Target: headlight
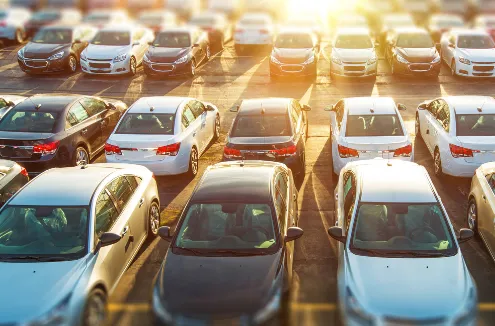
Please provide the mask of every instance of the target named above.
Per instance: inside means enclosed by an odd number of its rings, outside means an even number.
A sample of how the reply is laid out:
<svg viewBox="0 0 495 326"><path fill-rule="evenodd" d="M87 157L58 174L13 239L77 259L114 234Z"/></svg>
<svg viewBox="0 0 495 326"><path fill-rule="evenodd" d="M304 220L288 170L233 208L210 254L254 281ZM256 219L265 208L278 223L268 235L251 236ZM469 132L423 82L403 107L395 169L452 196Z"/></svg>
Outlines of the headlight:
<svg viewBox="0 0 495 326"><path fill-rule="evenodd" d="M315 59L315 56L314 55L310 55L312 56L308 58L303 64L305 65L313 63Z"/></svg>
<svg viewBox="0 0 495 326"><path fill-rule="evenodd" d="M157 285L155 285L153 290L152 303L152 307L153 311L158 318L159 319L163 322L168 323L173 323L173 319L171 315L165 308L162 302Z"/></svg>
<svg viewBox="0 0 495 326"><path fill-rule="evenodd" d="M397 61L398 61L405 64L409 64L410 63L399 54L396 54L396 57Z"/></svg>
<svg viewBox="0 0 495 326"><path fill-rule="evenodd" d="M24 47L20 49L17 54L19 59L23 60L24 58Z"/></svg>
<svg viewBox="0 0 495 326"><path fill-rule="evenodd" d="M346 311L348 318L353 320L357 322L357 324L364 325L373 325L373 317L364 310L357 300L355 296L354 296L349 288L347 288L346 301Z"/></svg>
<svg viewBox="0 0 495 326"><path fill-rule="evenodd" d="M278 65L283 64L272 54L270 58L271 62L272 62Z"/></svg>
<svg viewBox="0 0 495 326"><path fill-rule="evenodd" d="M376 56L371 58L367 61L367 65L371 65L376 63L377 62L377 58Z"/></svg>
<svg viewBox="0 0 495 326"><path fill-rule="evenodd" d="M175 64L181 64L187 62L189 60L189 56L188 54L178 59L173 63Z"/></svg>
<svg viewBox="0 0 495 326"><path fill-rule="evenodd" d="M460 62L467 65L471 65L471 61L461 56L458 58L459 62Z"/></svg>
<svg viewBox="0 0 495 326"><path fill-rule="evenodd" d="M432 63L436 63L440 62L441 57L440 56L438 53L434 59L433 59Z"/></svg>
<svg viewBox="0 0 495 326"><path fill-rule="evenodd" d="M260 324L264 323L272 318L278 312L280 308L281 296L281 289L278 289L277 291L264 307L257 312L256 313L253 318L256 324Z"/></svg>
<svg viewBox="0 0 495 326"><path fill-rule="evenodd" d="M49 57L48 60L56 60L61 59L64 55L64 51L61 51Z"/></svg>
<svg viewBox="0 0 495 326"><path fill-rule="evenodd" d="M113 62L119 62L123 61L127 58L127 54L121 54L119 55L113 59Z"/></svg>
<svg viewBox="0 0 495 326"><path fill-rule="evenodd" d="M463 326L473 325L477 324L475 323L477 315L477 297L475 292L476 292L474 288L471 288L469 296L467 300L468 300L460 315L457 317L454 323L455 326Z"/></svg>
<svg viewBox="0 0 495 326"><path fill-rule="evenodd" d="M331 59L333 63L338 64L336 65L341 65L342 63L341 59L334 57L331 58Z"/></svg>
<svg viewBox="0 0 495 326"><path fill-rule="evenodd" d="M60 303L47 313L45 315L41 316L34 321L25 324L25 326L42 326L61 325L66 323L66 316L69 303L72 293L68 294Z"/></svg>
<svg viewBox="0 0 495 326"><path fill-rule="evenodd" d="M80 56L80 59L83 61L87 61L87 58L84 52L82 52Z"/></svg>

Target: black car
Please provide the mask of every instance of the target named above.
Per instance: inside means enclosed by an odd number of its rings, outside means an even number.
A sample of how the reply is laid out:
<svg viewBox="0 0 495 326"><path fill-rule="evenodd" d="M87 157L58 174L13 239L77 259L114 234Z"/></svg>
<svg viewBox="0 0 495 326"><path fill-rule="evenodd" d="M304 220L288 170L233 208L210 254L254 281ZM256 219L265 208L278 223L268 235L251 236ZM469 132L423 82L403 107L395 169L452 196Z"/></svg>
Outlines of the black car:
<svg viewBox="0 0 495 326"><path fill-rule="evenodd" d="M439 54L431 37L427 31L423 29L411 28L413 29L400 29L394 32L388 37L386 47L386 57L390 65L392 74L395 75L427 75L433 77L438 77L441 67L441 59Z"/></svg>
<svg viewBox="0 0 495 326"><path fill-rule="evenodd" d="M15 162L7 160L0 160L0 205L2 205L30 180L26 169Z"/></svg>
<svg viewBox="0 0 495 326"><path fill-rule="evenodd" d="M224 14L216 12L204 12L193 17L187 24L200 28L208 33L209 43L212 49L217 50L223 49L224 43L232 38L232 26L229 22L227 18Z"/></svg>
<svg viewBox="0 0 495 326"><path fill-rule="evenodd" d="M97 29L90 26L80 26L56 25L41 28L29 43L19 50L18 55L18 63L22 71L31 74L62 72L74 73L77 69L81 53L88 45L88 43L96 33Z"/></svg>
<svg viewBox="0 0 495 326"><path fill-rule="evenodd" d="M242 162L237 161L213 165L207 169L182 213L174 235L167 226L159 228L158 235L171 243L155 281L152 302L153 311L157 321L165 324L198 325L214 324L218 320L225 325L263 324L279 312L284 295L289 292L293 276L294 241L303 235L303 230L298 227L297 191L291 171L282 164L258 161Z"/></svg>
<svg viewBox="0 0 495 326"><path fill-rule="evenodd" d="M80 165L86 163L103 150L106 141L127 107L123 102L114 100L103 100L97 97L76 95L35 95L18 104L4 115L0 122L0 158L13 160L27 169L30 174L38 174L49 168Z"/></svg>
<svg viewBox="0 0 495 326"><path fill-rule="evenodd" d="M58 23L63 23L76 24L80 22L82 18L80 11L75 9L59 8L55 9L47 9L41 10L33 14L30 20L27 22L25 28L27 38L33 37L37 33L40 28L51 24Z"/></svg>
<svg viewBox="0 0 495 326"><path fill-rule="evenodd" d="M244 100L240 106L230 110L238 112L227 138L227 143L224 149L223 161L241 160L261 160L281 162L287 166L299 177L304 177L305 169L305 150L308 133L308 122L306 111L312 110L309 106L300 104L296 99L273 98Z"/></svg>
<svg viewBox="0 0 495 326"><path fill-rule="evenodd" d="M317 66L319 54L319 45L317 36L311 32L300 30L289 29L281 32L277 35L271 55L270 60L270 77L272 80L282 76L303 76L315 79L317 75Z"/></svg>
<svg viewBox="0 0 495 326"><path fill-rule="evenodd" d="M208 61L210 57L210 48L207 34L201 30L196 28L173 28L158 33L155 38L144 57L143 61L144 71L147 75L170 76L185 75L190 76L194 76L196 72L196 67L202 63Z"/></svg>

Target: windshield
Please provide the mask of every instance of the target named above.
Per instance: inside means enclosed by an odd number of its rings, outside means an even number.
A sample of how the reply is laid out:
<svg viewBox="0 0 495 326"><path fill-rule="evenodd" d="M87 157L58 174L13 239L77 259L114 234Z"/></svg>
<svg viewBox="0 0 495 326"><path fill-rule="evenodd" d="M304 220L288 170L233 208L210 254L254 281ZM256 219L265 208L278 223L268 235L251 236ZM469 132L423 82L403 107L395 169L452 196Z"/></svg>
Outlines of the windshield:
<svg viewBox="0 0 495 326"><path fill-rule="evenodd" d="M191 46L191 42L189 33L164 32L157 35L152 45L156 47L175 48L185 48Z"/></svg>
<svg viewBox="0 0 495 326"><path fill-rule="evenodd" d="M98 22L106 22L110 21L111 18L109 14L98 14L94 13L96 14L91 14L85 17L83 21L86 22L93 22L91 23Z"/></svg>
<svg viewBox="0 0 495 326"><path fill-rule="evenodd" d="M266 251L268 249L276 249L277 240L273 222L272 211L269 205L265 204L223 203L204 203L202 204L193 204L189 208L176 238L175 246L181 248L188 248L212 250L219 249L229 250L252 251L253 253Z"/></svg>
<svg viewBox="0 0 495 326"><path fill-rule="evenodd" d="M130 33L127 31L102 31L97 33L93 40L92 39L91 44L99 45L114 46L120 46L129 45L131 40L130 37Z"/></svg>
<svg viewBox="0 0 495 326"><path fill-rule="evenodd" d="M471 49L490 49L495 47L495 44L492 38L487 35L471 35L467 36L459 36L457 44L458 48Z"/></svg>
<svg viewBox="0 0 495 326"><path fill-rule="evenodd" d="M63 44L72 42L72 31L68 29L42 29L33 37L32 42L36 43L53 44Z"/></svg>
<svg viewBox="0 0 495 326"><path fill-rule="evenodd" d="M144 114L138 113L129 113L131 114L126 114L116 131L116 134L146 134L169 135L174 135L174 124L175 114L156 114L148 113Z"/></svg>
<svg viewBox="0 0 495 326"><path fill-rule="evenodd" d="M50 112L28 111L10 110L0 121L0 131L21 132L48 133L53 133L55 128L55 123L58 116L58 112Z"/></svg>
<svg viewBox="0 0 495 326"><path fill-rule="evenodd" d="M0 259L3 258L28 255L37 257L56 256L62 257L67 256L81 256L86 252L88 237L88 207L72 207L62 206L58 207L36 206L13 206L9 205L0 212Z"/></svg>
<svg viewBox="0 0 495 326"><path fill-rule="evenodd" d="M56 20L60 18L60 13L56 12L38 12L33 15L32 18L33 21L49 21Z"/></svg>
<svg viewBox="0 0 495 326"><path fill-rule="evenodd" d="M233 127L231 137L261 137L284 136L291 136L291 129L288 116L284 114L277 115L269 114L261 114L257 115L239 115Z"/></svg>
<svg viewBox="0 0 495 326"><path fill-rule="evenodd" d="M445 218L439 205L435 203L418 204L414 203L361 203L357 210L350 246L353 253L359 253L359 249L366 250L372 250L377 253L385 255L404 254L424 253L452 255L456 253L457 249Z"/></svg>
<svg viewBox="0 0 495 326"><path fill-rule="evenodd" d="M340 35L337 39L335 45L336 48L347 49L366 49L373 48L373 46L370 37L366 35Z"/></svg>
<svg viewBox="0 0 495 326"><path fill-rule="evenodd" d="M384 136L403 136L404 134L399 118L396 114L392 114L388 115L350 115L347 117L346 136L349 137Z"/></svg>
<svg viewBox="0 0 495 326"><path fill-rule="evenodd" d="M304 34L282 34L277 37L275 44L275 47L280 48L312 48L313 44L311 36Z"/></svg>
<svg viewBox="0 0 495 326"><path fill-rule="evenodd" d="M478 115L474 114L461 115L457 114L456 117L456 132L457 136L495 136L495 114L482 114Z"/></svg>
<svg viewBox="0 0 495 326"><path fill-rule="evenodd" d="M431 38L428 34L400 34L397 40L397 42L396 46L402 48L431 48L435 46L432 39Z"/></svg>

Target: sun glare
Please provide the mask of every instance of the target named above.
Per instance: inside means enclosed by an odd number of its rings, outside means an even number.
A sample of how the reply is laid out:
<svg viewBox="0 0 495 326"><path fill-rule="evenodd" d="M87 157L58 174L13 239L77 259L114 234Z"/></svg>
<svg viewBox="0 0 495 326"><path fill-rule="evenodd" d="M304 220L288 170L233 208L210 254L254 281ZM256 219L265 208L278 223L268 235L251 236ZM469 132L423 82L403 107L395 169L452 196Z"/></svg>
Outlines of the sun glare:
<svg viewBox="0 0 495 326"><path fill-rule="evenodd" d="M347 5L356 1L354 0L349 0L345 1L337 0L288 0L288 9L289 15L301 14L316 15L323 17L332 11L339 11L344 3Z"/></svg>

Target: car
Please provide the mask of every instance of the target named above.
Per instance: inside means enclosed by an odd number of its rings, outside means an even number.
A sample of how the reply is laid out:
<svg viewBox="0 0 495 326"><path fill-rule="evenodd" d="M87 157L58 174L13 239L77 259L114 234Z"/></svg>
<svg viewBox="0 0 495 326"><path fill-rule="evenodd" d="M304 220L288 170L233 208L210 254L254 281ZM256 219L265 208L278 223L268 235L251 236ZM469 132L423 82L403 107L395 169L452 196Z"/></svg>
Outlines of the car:
<svg viewBox="0 0 495 326"><path fill-rule="evenodd" d="M82 19L82 15L80 11L76 9L66 8L58 8L56 9L45 9L35 12L27 22L26 21L25 28L26 36L29 38L33 37L38 31L41 27L56 23L64 24L69 24L74 25L79 23Z"/></svg>
<svg viewBox="0 0 495 326"><path fill-rule="evenodd" d="M492 39L494 39L495 41L495 14L490 14L492 15L478 15L474 20L473 24L473 28L479 29L483 29L488 33L491 35Z"/></svg>
<svg viewBox="0 0 495 326"><path fill-rule="evenodd" d="M33 179L11 198L0 210L0 232L5 235L0 239L2 250L0 257L1 281L3 288L9 288L9 295L0 295L0 301L6 309L0 316L0 323L9 323L39 325L56 319L56 323L70 325L102 325L106 314L106 303L127 268L131 263L146 239L152 238L157 229L160 216L157 184L151 172L143 167L132 165L95 164L76 167L51 169ZM29 278L19 284L11 279L27 273L31 274Z"/></svg>
<svg viewBox="0 0 495 326"><path fill-rule="evenodd" d="M325 28L323 23L318 17L306 15L298 15L296 16L292 16L287 19L286 23L287 27L291 27L300 28L306 30L311 30L317 37L319 46L325 34Z"/></svg>
<svg viewBox="0 0 495 326"><path fill-rule="evenodd" d="M183 76L194 77L196 74L196 68L200 65L209 61L211 54L209 39L207 33L198 28L192 27L179 27L166 29L158 33L145 55L143 61L144 73L149 76Z"/></svg>
<svg viewBox="0 0 495 326"><path fill-rule="evenodd" d="M305 151L309 128L307 113L311 108L307 105L302 105L297 99L283 98L265 98L244 100L239 107L232 107L231 111L237 112L228 135L223 154L223 161L248 160L260 160L281 162L288 166L299 180L304 178L306 166Z"/></svg>
<svg viewBox="0 0 495 326"><path fill-rule="evenodd" d="M23 96L13 95L0 95L0 119L12 108L17 104L21 102L27 98Z"/></svg>
<svg viewBox="0 0 495 326"><path fill-rule="evenodd" d="M270 59L270 78L273 80L285 76L301 76L308 77L315 80L317 76L317 67L319 59L319 54L320 50L318 38L311 30L287 28L280 31L276 37Z"/></svg>
<svg viewBox="0 0 495 326"><path fill-rule="evenodd" d="M190 177L195 177L199 170L199 158L206 150L211 142L217 140L220 134L220 115L217 107L210 103L200 101L192 98L161 96L155 97L142 97L132 105L120 121L108 139L105 147L106 161L113 163L128 163L139 164L147 167L157 175L173 175L186 173Z"/></svg>
<svg viewBox="0 0 495 326"><path fill-rule="evenodd" d="M464 19L461 16L452 14L434 14L431 15L427 24L427 30L429 31L432 38L436 43L440 43L441 38L444 33L449 31L452 29L456 29L464 27L465 25Z"/></svg>
<svg viewBox="0 0 495 326"><path fill-rule="evenodd" d="M482 13L492 14L495 13L495 4L493 1L489 0L472 0L472 3L470 3L472 11L479 14Z"/></svg>
<svg viewBox="0 0 495 326"><path fill-rule="evenodd" d="M451 13L455 14L464 15L469 12L470 9L469 4L470 0L437 0L438 2L439 11L445 13Z"/></svg>
<svg viewBox="0 0 495 326"><path fill-rule="evenodd" d="M238 54L242 54L248 47L263 46L272 46L275 33L275 27L272 19L269 14L261 13L246 13L241 17L236 25L234 35L235 50Z"/></svg>
<svg viewBox="0 0 495 326"><path fill-rule="evenodd" d="M0 207L6 202L29 181L29 176L27 170L23 167L13 161L0 159Z"/></svg>
<svg viewBox="0 0 495 326"><path fill-rule="evenodd" d="M154 40L154 34L150 29L134 25L127 24L123 25L118 25L108 26L99 30L86 48L82 53L80 57L80 63L83 73L90 75L125 75L134 76L137 71L137 67L143 63L144 56L149 46L149 42Z"/></svg>
<svg viewBox="0 0 495 326"><path fill-rule="evenodd" d="M473 232L468 229L461 229L457 237L446 210L425 168L413 162L377 159L349 163L341 172L335 192L335 214L336 225L328 229L329 235L337 241L338 263L337 279L338 307L344 325L380 325L395 324L418 325L476 325L478 299L476 285L467 267L459 244L472 238Z"/></svg>
<svg viewBox="0 0 495 326"><path fill-rule="evenodd" d="M408 75L438 77L441 67L441 58L436 48L435 44L430 35L425 29L417 28L406 28L402 29L398 29L389 34L386 43L386 57L391 68L392 75Z"/></svg>
<svg viewBox="0 0 495 326"><path fill-rule="evenodd" d="M194 16L189 20L188 25L193 26L200 28L208 33L209 43L211 48L217 50L223 49L225 43L232 38L232 27L227 18L224 14L216 12L204 12Z"/></svg>
<svg viewBox="0 0 495 326"><path fill-rule="evenodd" d="M331 155L332 155L334 178L338 175L348 162L378 158L408 161L413 161L413 148L412 143L399 110L407 110L403 104L396 104L391 97L356 97L342 99L335 104L325 109L330 112Z"/></svg>
<svg viewBox="0 0 495 326"><path fill-rule="evenodd" d="M206 7L208 11L214 11L224 13L228 19L233 19L237 17L240 13L242 9L243 3L239 0L232 0L228 1L220 0L207 0Z"/></svg>
<svg viewBox="0 0 495 326"><path fill-rule="evenodd" d="M387 14L382 17L381 25L381 29L378 34L378 38L379 42L382 46L385 44L389 34L400 28L412 28L416 26L414 19L410 14Z"/></svg>
<svg viewBox="0 0 495 326"><path fill-rule="evenodd" d="M32 14L28 9L20 8L11 8L0 10L0 40L4 41L12 41L18 44L20 44L25 40L26 36L25 25L30 19Z"/></svg>
<svg viewBox="0 0 495 326"><path fill-rule="evenodd" d="M248 325L264 324L277 314L290 292L293 277L294 241L303 235L303 230L298 227L297 191L291 171L281 163L256 161L234 161L215 164L206 170L181 215L174 235L167 225L159 229L159 236L170 243L153 285L152 306L154 317L160 323L189 325L208 324Z"/></svg>
<svg viewBox="0 0 495 326"><path fill-rule="evenodd" d="M378 57L368 29L362 28L342 28L337 31L334 39L332 43L332 48L330 60L330 77L340 76L347 77L376 77L378 62Z"/></svg>
<svg viewBox="0 0 495 326"><path fill-rule="evenodd" d="M142 25L153 30L156 34L162 30L166 30L170 28L173 28L177 26L179 22L178 18L175 13L167 10L147 10L140 13L138 18L137 23Z"/></svg>
<svg viewBox="0 0 495 326"><path fill-rule="evenodd" d="M472 177L479 166L484 163L495 161L495 99L487 96L448 96L422 102L416 110L415 130L417 138L422 138L434 160L434 173L440 177L445 174L458 177Z"/></svg>
<svg viewBox="0 0 495 326"><path fill-rule="evenodd" d="M31 175L36 175L47 169L55 167L72 166L88 163L104 149L105 142L127 107L123 102L115 100L104 100L98 97L77 95L56 95L35 95L18 104L7 112L0 121L0 158L13 160L26 168Z"/></svg>
<svg viewBox="0 0 495 326"><path fill-rule="evenodd" d="M22 71L28 74L44 74L58 72L76 73L81 54L97 31L94 27L81 25L49 25L51 26L42 27L28 43L18 51L17 56L18 64Z"/></svg>
<svg viewBox="0 0 495 326"><path fill-rule="evenodd" d="M201 0L164 0L165 8L174 12L182 19L187 21L192 17L200 13L201 9Z"/></svg>
<svg viewBox="0 0 495 326"><path fill-rule="evenodd" d="M24 8L33 11L40 9L42 5L39 0L8 0L8 5L12 8Z"/></svg>
<svg viewBox="0 0 495 326"><path fill-rule="evenodd" d="M127 11L120 9L105 10L99 9L95 9L88 12L86 16L83 18L82 22L86 24L92 25L98 28L102 28L108 25L118 25L123 24L130 23L131 19L128 15Z"/></svg>
<svg viewBox="0 0 495 326"><path fill-rule="evenodd" d="M436 9L435 6L435 1L427 0L405 0L407 1L403 1L403 5L404 9L415 17L420 19L421 20L428 16L430 12Z"/></svg>
<svg viewBox="0 0 495 326"><path fill-rule="evenodd" d="M444 34L440 42L442 60L450 67L452 76L477 77L495 77L495 71L494 67L495 59L495 42L487 32L480 30L455 30Z"/></svg>
<svg viewBox="0 0 495 326"><path fill-rule="evenodd" d="M333 21L333 30L337 31L341 29L348 28L368 28L368 22L365 16L357 14L351 13L346 13L336 17Z"/></svg>

